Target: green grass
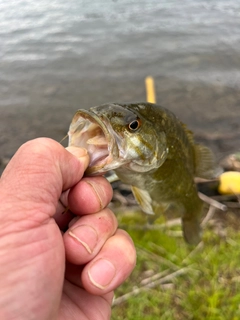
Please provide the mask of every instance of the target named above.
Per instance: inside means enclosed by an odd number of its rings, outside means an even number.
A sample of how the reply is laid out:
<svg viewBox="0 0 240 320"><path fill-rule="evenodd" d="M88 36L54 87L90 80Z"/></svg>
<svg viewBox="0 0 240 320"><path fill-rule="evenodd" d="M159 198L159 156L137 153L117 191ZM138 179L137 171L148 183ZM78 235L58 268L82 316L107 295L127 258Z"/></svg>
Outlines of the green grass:
<svg viewBox="0 0 240 320"><path fill-rule="evenodd" d="M219 221L217 218L209 223L204 230L203 241L198 247L194 248L188 246L181 237L168 236L167 230L137 230L131 227L138 225L139 221L143 222L144 219L140 213L133 214L129 212L119 216L120 225L129 223L126 229L132 237L137 248L138 257L137 266L127 281L116 291L115 297L118 304L118 298L138 288L139 292L135 295L131 295L124 301L113 307L112 320L136 320L140 319L153 320L157 319L166 320L198 319L217 320L234 320L240 319L240 234L238 230L239 224L237 217L229 213L227 219ZM148 288L142 284L142 280L159 273L160 283L152 281L152 287ZM180 230L180 227L172 227L172 231Z"/></svg>

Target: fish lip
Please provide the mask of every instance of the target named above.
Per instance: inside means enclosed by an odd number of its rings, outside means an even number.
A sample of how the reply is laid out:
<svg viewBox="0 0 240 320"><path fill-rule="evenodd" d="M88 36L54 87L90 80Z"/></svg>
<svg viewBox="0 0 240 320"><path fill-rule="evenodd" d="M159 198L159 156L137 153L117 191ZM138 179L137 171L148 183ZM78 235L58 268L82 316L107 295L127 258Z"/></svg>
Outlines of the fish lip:
<svg viewBox="0 0 240 320"><path fill-rule="evenodd" d="M106 139L106 141L108 145L108 151L109 155L106 158L111 164L113 160L118 157L119 153L118 145L117 144L115 140L114 135L112 135L109 129L111 125L106 117L103 118L103 116L99 117L99 115L94 112L90 110L83 110L79 109L73 118L68 134L69 136L69 143L71 140L71 135L74 134L74 130L72 133L71 129L77 122L80 118L87 120L98 125L101 129ZM102 174L112 169L103 170L103 166L102 166L93 165L88 167L85 172L86 175L93 175Z"/></svg>

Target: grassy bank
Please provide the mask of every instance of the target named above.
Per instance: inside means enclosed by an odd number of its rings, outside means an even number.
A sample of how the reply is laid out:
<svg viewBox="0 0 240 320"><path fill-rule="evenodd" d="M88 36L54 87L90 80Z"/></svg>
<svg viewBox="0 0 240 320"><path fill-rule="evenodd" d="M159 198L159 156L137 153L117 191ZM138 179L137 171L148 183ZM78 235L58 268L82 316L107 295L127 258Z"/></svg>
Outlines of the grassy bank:
<svg viewBox="0 0 240 320"><path fill-rule="evenodd" d="M182 238L179 225L159 230L142 230L139 225L144 219L140 213L126 212L119 215L120 224L124 225L136 244L138 256L137 266L127 282L117 290L113 310L112 320L126 319L131 320L145 319L150 320L160 319L165 320L199 319L218 320L231 320L240 319L240 242L239 223L237 215L231 212L225 213L219 211L215 212L215 216L206 224L203 236L203 241L195 248L188 247Z"/></svg>

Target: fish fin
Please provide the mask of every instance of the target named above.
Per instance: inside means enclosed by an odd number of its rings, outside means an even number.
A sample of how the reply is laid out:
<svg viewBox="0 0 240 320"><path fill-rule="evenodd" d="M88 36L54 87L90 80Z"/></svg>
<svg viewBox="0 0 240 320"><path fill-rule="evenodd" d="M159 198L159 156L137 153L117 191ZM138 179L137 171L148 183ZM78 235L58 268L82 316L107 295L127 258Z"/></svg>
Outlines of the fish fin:
<svg viewBox="0 0 240 320"><path fill-rule="evenodd" d="M132 191L134 196L136 200L139 204L144 212L148 214L154 215L154 213L152 205L152 200L148 192L148 191L140 189L136 187L132 186Z"/></svg>
<svg viewBox="0 0 240 320"><path fill-rule="evenodd" d="M186 242L191 245L197 245L201 240L201 229L199 221L200 220L195 217L194 216L191 220L187 219L182 219L182 228L184 237Z"/></svg>
<svg viewBox="0 0 240 320"><path fill-rule="evenodd" d="M194 145L195 159L195 176L202 178L207 178L205 179L213 178L215 174L216 167L214 159L214 156L211 150L205 146L204 146L200 144L196 144Z"/></svg>
<svg viewBox="0 0 240 320"><path fill-rule="evenodd" d="M194 145L195 143L194 139L194 135L192 131L189 129L188 129L187 125L182 122L181 123L181 124L185 133L187 136L188 140L190 143L190 144Z"/></svg>
<svg viewBox="0 0 240 320"><path fill-rule="evenodd" d="M159 202L153 201L152 208L153 206L153 212L158 216L162 215L167 214L169 209L172 205L172 203L168 202L161 202L163 201Z"/></svg>
<svg viewBox="0 0 240 320"><path fill-rule="evenodd" d="M207 179L215 177L218 175L219 167L218 169L215 163L215 159L213 153L209 148L205 146L200 144L196 144L194 140L194 135L192 131L188 129L186 125L183 123L181 123L184 130L187 136L189 143L194 147L195 163L195 176L202 178L206 178Z"/></svg>
<svg viewBox="0 0 240 320"><path fill-rule="evenodd" d="M153 224L155 221L161 217L162 221L166 221L168 218L168 210L171 205L170 203L163 203L165 202L158 203L154 201L152 203L152 207L154 215L152 214L148 214L147 220L149 224Z"/></svg>

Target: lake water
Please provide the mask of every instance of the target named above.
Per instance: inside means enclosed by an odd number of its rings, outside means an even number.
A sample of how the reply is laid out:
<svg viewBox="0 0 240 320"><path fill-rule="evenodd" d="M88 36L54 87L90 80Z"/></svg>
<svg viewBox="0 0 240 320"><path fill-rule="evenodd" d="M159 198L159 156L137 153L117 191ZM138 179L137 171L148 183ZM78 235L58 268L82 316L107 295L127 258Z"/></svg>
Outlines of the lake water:
<svg viewBox="0 0 240 320"><path fill-rule="evenodd" d="M69 123L76 109L89 107L111 101L145 101L144 78L150 74L155 78L158 103L174 111L196 134L197 138L212 147L219 157L240 148L240 1L192 0L184 1L134 0L96 1L78 0L35 1L29 0L0 0L0 157L12 155L20 144L29 139L39 136L48 136L60 141L67 131Z"/></svg>

